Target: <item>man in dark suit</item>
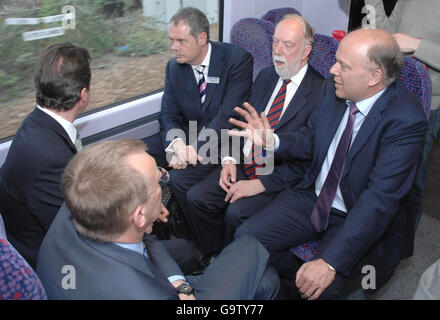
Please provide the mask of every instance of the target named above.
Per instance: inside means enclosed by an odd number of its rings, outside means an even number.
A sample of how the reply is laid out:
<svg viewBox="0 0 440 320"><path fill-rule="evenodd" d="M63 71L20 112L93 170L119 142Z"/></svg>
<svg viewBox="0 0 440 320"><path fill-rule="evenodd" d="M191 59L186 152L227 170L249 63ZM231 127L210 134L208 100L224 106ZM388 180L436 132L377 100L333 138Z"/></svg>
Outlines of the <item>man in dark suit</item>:
<svg viewBox="0 0 440 320"><path fill-rule="evenodd" d="M275 161L272 174L256 175L253 169L258 163L243 164L244 158L237 160L229 156L222 159L222 165L213 170L203 181L193 186L187 193L187 201L191 219L189 223L201 252L205 256L218 251L233 240L236 228L244 221L266 205L280 192L287 186L296 183L289 178L297 176L290 172L299 168L289 161ZM273 55L274 65L260 72L253 85L249 103L257 108L258 112L264 112L274 119L271 125L276 133L295 132L305 125L314 108L318 105L323 77L308 65L308 59L313 43L313 32L311 27L305 19L297 15L290 15L285 17L276 27L273 39ZM247 140L242 149L245 156L251 157L252 142ZM300 164L305 167L305 162Z"/></svg>
<svg viewBox="0 0 440 320"><path fill-rule="evenodd" d="M127 139L102 142L91 146L76 155L68 165L63 176L62 186L66 204L62 206L42 244L38 260L37 272L46 289L49 299L182 299L186 300L201 299L272 299L276 296L279 286L278 276L273 268L265 268L269 255L262 245L250 237L245 237L232 244L225 251L203 275L184 277L181 270L159 241L151 235L153 223L157 220L166 221L166 209L161 202L161 190L168 180L166 171L158 169L155 160L145 152L146 146L138 140Z"/></svg>
<svg viewBox="0 0 440 320"><path fill-rule="evenodd" d="M247 123L231 119L232 123L247 130L230 133L252 137L253 141L270 150L276 150L275 156L290 159L311 159L310 166L298 184L277 196L272 203L249 219L237 229L236 238L245 235L253 235L270 251L272 261L282 275L290 275L303 298L339 298L349 286L350 280L360 276L364 266L374 267L376 289L390 278L399 261L413 244L413 239L406 235L414 229L414 224L410 225L411 214L402 214L401 201L409 192L413 183L423 144L426 122L423 110L417 98L396 79L403 61L398 45L388 32L381 30L357 30L347 35L341 42L336 55L337 61L330 71L334 76L324 81L320 106L313 114L307 126L296 133L273 134L269 131L263 136L255 128L263 129L270 128L263 114L261 119L252 107L246 106L248 111L235 109L246 118ZM319 250L312 260L302 265L295 276L293 256L288 249L310 240L321 239Z"/></svg>
<svg viewBox="0 0 440 320"><path fill-rule="evenodd" d="M3 215L8 238L13 245L25 258L35 269L39 247L50 225L63 201L60 185L62 172L69 161L81 146L77 130L73 124L74 119L85 110L89 102L90 93L89 89L91 76L89 55L86 49L66 43L52 45L43 52L38 63L35 73L36 100L37 106L34 110L24 121L15 136L2 169L0 188L0 211Z"/></svg>
<svg viewBox="0 0 440 320"><path fill-rule="evenodd" d="M232 44L209 41L209 22L205 15L199 10L194 8L183 8L172 17L169 27L169 34L172 44L171 48L175 53L176 57L169 61L166 68L165 88L162 100L160 124L160 132L169 165L176 170L171 171L171 187L184 214L189 215L186 206L186 193L192 185L202 180L219 163L217 152L219 145L218 139L210 140L212 154L198 156L197 140L206 134L216 131L216 136L220 137L220 130L229 126L227 120L232 116L234 107L243 103L247 98L252 83L253 69L253 63L252 56L245 50Z"/></svg>

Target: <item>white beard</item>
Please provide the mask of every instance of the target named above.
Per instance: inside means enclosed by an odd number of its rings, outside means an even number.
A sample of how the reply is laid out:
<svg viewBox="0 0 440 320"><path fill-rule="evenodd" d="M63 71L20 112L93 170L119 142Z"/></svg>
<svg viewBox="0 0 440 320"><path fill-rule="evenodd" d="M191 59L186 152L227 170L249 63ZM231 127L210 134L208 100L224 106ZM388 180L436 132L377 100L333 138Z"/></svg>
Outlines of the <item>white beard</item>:
<svg viewBox="0 0 440 320"><path fill-rule="evenodd" d="M273 55L273 61L275 69L280 78L284 80L290 79L300 70L301 60L301 56L299 56L297 60L294 61L290 64L287 63L285 58L282 56ZM284 67L279 67L276 65L276 61L282 62L284 63Z"/></svg>

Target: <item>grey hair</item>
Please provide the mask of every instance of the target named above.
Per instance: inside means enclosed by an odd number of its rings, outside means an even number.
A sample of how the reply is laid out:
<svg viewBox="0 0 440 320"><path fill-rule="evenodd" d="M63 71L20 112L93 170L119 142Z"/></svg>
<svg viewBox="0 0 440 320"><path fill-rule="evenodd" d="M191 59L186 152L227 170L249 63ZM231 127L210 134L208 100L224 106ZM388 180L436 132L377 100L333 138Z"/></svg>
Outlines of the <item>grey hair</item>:
<svg viewBox="0 0 440 320"><path fill-rule="evenodd" d="M183 21L187 23L190 29L190 34L196 38L196 37L204 31L207 35L207 39L209 42L210 36L210 27L209 22L206 16L203 12L196 8L190 7L186 7L180 9L170 20L170 24L176 25Z"/></svg>
<svg viewBox="0 0 440 320"><path fill-rule="evenodd" d="M313 28L307 20L303 17L297 14L286 14L278 23L287 19L291 19L295 20L301 24L303 26L304 32L305 45L308 45L313 46L314 40L314 32Z"/></svg>
<svg viewBox="0 0 440 320"><path fill-rule="evenodd" d="M404 58L402 53L399 47L394 40L391 45L388 43L377 43L372 45L369 49L367 55L371 63L382 70L383 74L383 83L387 86L391 85L397 78L401 70L403 64Z"/></svg>

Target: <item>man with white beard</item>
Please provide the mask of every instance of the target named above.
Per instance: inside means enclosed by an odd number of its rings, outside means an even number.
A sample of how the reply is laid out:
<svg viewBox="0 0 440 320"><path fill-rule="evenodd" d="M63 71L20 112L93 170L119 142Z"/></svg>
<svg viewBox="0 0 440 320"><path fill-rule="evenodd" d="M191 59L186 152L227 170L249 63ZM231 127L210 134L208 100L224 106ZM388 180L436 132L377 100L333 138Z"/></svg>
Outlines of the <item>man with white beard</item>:
<svg viewBox="0 0 440 320"><path fill-rule="evenodd" d="M306 163L291 163L284 161L271 161L274 171L269 175L258 175L262 172L256 169L259 161L251 161L252 155L257 156L250 141L246 141L242 147L241 159L235 159L231 156L222 158L222 165L212 172L201 182L193 186L187 194L187 202L191 218L188 222L200 251L208 260L233 239L236 228L254 213L266 205L280 192L285 188L296 183L303 173ZM255 107L258 112L264 112L269 117L274 132L293 132L304 126L318 102L320 90L323 79L314 69L308 66L308 59L313 43L313 30L307 21L299 15L287 15L277 24L273 38L273 59L274 65L261 71L254 83L248 103Z"/></svg>

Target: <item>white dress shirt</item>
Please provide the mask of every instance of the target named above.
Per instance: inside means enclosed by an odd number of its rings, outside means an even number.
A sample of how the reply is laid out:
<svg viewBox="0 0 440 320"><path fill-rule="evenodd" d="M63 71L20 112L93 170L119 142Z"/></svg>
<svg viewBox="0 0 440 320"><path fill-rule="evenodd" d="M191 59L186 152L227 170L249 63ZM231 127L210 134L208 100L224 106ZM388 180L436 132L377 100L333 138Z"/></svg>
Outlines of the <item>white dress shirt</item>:
<svg viewBox="0 0 440 320"><path fill-rule="evenodd" d="M73 144L75 145L75 143L77 135L77 130L75 126L69 121L58 115L47 108L43 108L38 105L37 104L37 108L49 115L51 117L61 125L68 135Z"/></svg>

